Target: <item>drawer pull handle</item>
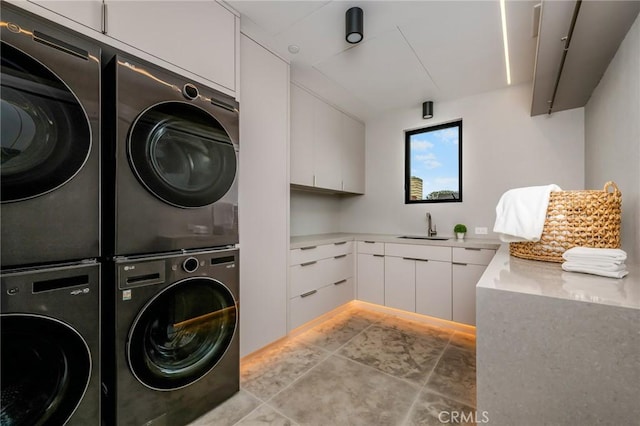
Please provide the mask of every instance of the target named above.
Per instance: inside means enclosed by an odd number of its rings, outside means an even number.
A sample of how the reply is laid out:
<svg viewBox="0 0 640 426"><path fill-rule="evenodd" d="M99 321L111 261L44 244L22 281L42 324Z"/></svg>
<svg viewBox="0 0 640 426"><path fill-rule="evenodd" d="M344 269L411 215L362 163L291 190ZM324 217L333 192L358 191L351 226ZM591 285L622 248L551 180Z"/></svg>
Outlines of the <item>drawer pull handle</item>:
<svg viewBox="0 0 640 426"><path fill-rule="evenodd" d="M465 250L476 251L480 251L483 249L477 248L464 248Z"/></svg>
<svg viewBox="0 0 640 426"><path fill-rule="evenodd" d="M401 258L405 260L418 261L427 262L430 260L426 259L414 258L406 257Z"/></svg>
<svg viewBox="0 0 640 426"><path fill-rule="evenodd" d="M343 245L347 243L347 241L342 241L344 242L337 242L333 244L335 245Z"/></svg>
<svg viewBox="0 0 640 426"><path fill-rule="evenodd" d="M373 244L376 242L374 241L364 241L364 243L369 244Z"/></svg>
<svg viewBox="0 0 640 426"><path fill-rule="evenodd" d="M318 290L311 290L311 291L301 294L300 297L303 298L310 296L318 292L316 291Z"/></svg>
<svg viewBox="0 0 640 426"><path fill-rule="evenodd" d="M303 263L299 266L303 267L312 265L317 263L317 261L311 261L309 262Z"/></svg>
<svg viewBox="0 0 640 426"><path fill-rule="evenodd" d="M338 281L333 284L335 285L339 285L347 282L347 279L343 279L343 280Z"/></svg>
<svg viewBox="0 0 640 426"><path fill-rule="evenodd" d="M335 256L334 259L338 259L343 258L347 256L347 254L343 254L341 255Z"/></svg>
<svg viewBox="0 0 640 426"><path fill-rule="evenodd" d="M454 265L467 266L467 263L453 262L451 263Z"/></svg>
<svg viewBox="0 0 640 426"><path fill-rule="evenodd" d="M300 250L309 250L317 248L317 246L309 246L305 247L301 247Z"/></svg>
<svg viewBox="0 0 640 426"><path fill-rule="evenodd" d="M374 257L384 257L384 255L378 254L373 254Z"/></svg>

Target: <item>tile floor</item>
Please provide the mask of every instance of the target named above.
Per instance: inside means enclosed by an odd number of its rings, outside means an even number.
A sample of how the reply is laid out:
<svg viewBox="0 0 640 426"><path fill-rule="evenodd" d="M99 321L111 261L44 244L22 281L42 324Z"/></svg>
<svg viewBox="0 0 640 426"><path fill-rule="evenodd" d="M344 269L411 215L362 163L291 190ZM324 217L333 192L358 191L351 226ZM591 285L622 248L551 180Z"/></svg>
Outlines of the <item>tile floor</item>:
<svg viewBox="0 0 640 426"><path fill-rule="evenodd" d="M226 402L189 425L191 426L308 425L328 426L355 425L441 425L439 418L440 412L465 412L468 418L475 411L476 392L475 336L442 328L436 327L357 307L351 307L329 320L293 338L287 339L243 361L241 372L241 391ZM449 420L449 413L440 419Z"/></svg>

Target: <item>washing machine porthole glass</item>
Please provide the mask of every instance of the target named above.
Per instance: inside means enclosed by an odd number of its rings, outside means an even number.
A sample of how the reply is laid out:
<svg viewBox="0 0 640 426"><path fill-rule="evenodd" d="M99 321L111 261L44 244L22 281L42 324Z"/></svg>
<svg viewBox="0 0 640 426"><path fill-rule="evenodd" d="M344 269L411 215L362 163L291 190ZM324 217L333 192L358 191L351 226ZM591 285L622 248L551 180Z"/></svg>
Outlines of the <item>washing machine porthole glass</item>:
<svg viewBox="0 0 640 426"><path fill-rule="evenodd" d="M86 343L78 333L67 325L59 321L44 317L31 315L8 314L0 316L1 340L1 381L0 424L15 426L23 425L64 424L73 414L83 397L89 383L91 372L90 354Z"/></svg>
<svg viewBox="0 0 640 426"><path fill-rule="evenodd" d="M7 43L2 42L1 51L0 127L1 133L0 164L1 202L9 202L32 198L54 190L69 181L83 166L89 156L91 145L91 132L88 119L84 110L75 95L54 73L38 61Z"/></svg>
<svg viewBox="0 0 640 426"><path fill-rule="evenodd" d="M210 114L198 107L184 102L166 102L154 106L143 112L134 122L130 130L128 142L128 150L129 160L135 173L144 186L155 196L171 205L188 208L200 207L214 203L225 195L234 182L237 168L237 161L235 149L231 139L220 123Z"/></svg>
<svg viewBox="0 0 640 426"><path fill-rule="evenodd" d="M233 338L237 324L237 311L235 301L229 289L221 283L210 278L199 277L182 280L165 289L153 298L140 312L132 325L127 344L127 354L131 370L141 383L155 390L172 390L184 387L200 379L215 367L226 352Z"/></svg>

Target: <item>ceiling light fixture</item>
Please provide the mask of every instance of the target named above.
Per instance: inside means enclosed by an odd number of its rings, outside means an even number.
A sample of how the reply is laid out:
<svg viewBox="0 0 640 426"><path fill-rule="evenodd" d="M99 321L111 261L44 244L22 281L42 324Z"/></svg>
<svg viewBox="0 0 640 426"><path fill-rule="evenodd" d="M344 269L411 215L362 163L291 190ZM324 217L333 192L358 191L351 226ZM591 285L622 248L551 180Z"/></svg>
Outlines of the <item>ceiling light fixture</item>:
<svg viewBox="0 0 640 426"><path fill-rule="evenodd" d="M295 54L299 53L300 49L298 45L295 45L293 44L288 46L288 51L293 54Z"/></svg>
<svg viewBox="0 0 640 426"><path fill-rule="evenodd" d="M429 119L433 117L433 101L427 101L422 104L422 113L423 119Z"/></svg>
<svg viewBox="0 0 640 426"><path fill-rule="evenodd" d="M359 43L363 38L363 10L358 7L352 7L346 11L345 19L346 37L346 42L353 44Z"/></svg>
<svg viewBox="0 0 640 426"><path fill-rule="evenodd" d="M502 27L503 39L505 58L506 71L507 79L507 84L510 85L511 83L510 62L509 57L508 39L507 36L506 9L505 0L500 0L500 6Z"/></svg>

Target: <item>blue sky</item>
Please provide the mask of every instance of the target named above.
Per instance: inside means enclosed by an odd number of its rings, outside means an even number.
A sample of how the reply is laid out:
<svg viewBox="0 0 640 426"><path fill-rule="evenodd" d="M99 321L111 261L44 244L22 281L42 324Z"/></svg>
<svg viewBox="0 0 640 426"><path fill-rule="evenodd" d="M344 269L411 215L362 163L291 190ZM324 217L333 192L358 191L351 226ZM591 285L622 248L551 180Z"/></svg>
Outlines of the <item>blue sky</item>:
<svg viewBox="0 0 640 426"><path fill-rule="evenodd" d="M444 190L458 191L458 179L458 127L453 127L430 132L411 135L410 140L411 153L410 162L411 176L416 176L423 179L423 198L433 191Z"/></svg>

